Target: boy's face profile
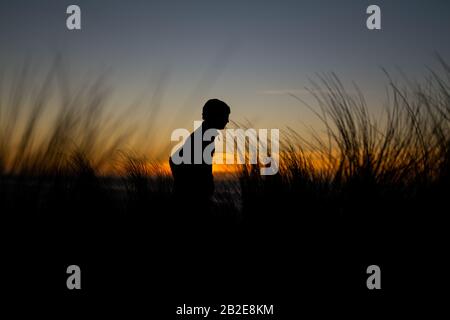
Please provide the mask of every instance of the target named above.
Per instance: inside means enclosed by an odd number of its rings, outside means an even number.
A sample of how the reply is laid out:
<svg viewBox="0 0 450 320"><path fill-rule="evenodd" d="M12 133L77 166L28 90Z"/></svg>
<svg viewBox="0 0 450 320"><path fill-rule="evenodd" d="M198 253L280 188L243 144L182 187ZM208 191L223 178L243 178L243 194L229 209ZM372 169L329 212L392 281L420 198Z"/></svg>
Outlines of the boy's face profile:
<svg viewBox="0 0 450 320"><path fill-rule="evenodd" d="M224 129L229 121L230 108L223 102L215 99L212 99L207 102L203 110L203 118L207 124L209 128L214 128L220 130Z"/></svg>

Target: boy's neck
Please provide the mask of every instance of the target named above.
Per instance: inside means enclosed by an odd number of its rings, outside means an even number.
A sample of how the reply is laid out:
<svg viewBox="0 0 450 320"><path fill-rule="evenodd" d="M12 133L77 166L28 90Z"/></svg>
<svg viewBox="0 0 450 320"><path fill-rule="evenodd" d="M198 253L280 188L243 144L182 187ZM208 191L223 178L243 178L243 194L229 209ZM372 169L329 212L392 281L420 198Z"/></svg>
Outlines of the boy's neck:
<svg viewBox="0 0 450 320"><path fill-rule="evenodd" d="M202 123L203 132L204 131L211 129L216 130L218 134L219 129L212 127L210 123L204 120Z"/></svg>

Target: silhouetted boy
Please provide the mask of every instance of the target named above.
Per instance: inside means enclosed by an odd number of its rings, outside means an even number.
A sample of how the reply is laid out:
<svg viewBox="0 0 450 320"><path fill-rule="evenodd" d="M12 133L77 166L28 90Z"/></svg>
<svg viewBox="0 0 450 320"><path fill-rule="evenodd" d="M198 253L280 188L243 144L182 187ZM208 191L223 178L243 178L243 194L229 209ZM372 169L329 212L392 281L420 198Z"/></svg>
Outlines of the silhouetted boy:
<svg viewBox="0 0 450 320"><path fill-rule="evenodd" d="M214 142L215 138L218 134L218 130L224 129L229 120L230 108L226 103L217 99L212 99L207 101L203 108L202 116L203 120L201 126L192 133L186 140L183 146L172 155L169 160L170 166L174 180L174 185L175 201L179 201L178 206L204 212L208 209L214 190L214 183L212 171L212 159L214 152ZM209 134L208 141L204 141L204 133L208 131ZM189 159L180 164L180 158ZM187 156L185 152L191 153Z"/></svg>

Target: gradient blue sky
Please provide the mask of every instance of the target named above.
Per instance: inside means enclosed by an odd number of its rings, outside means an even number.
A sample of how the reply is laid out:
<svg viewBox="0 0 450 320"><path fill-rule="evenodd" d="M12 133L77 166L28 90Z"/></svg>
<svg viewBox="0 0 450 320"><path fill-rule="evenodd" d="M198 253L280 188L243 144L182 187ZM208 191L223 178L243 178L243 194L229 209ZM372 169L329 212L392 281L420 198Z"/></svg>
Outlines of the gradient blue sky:
<svg viewBox="0 0 450 320"><path fill-rule="evenodd" d="M62 53L74 79L84 74L94 74L108 68L112 70L110 80L115 89L114 108L119 108L144 94L144 104L134 115L140 118L147 105L145 100L150 98L163 78L162 110L158 117L158 124L169 129L181 126L190 127L193 120L200 118L202 105L208 98L215 97L225 100L232 106L232 119L240 121L248 118L259 127L283 128L287 125L297 127L301 123L314 124L314 118L310 111L283 92L292 91L305 99L309 99L303 89L316 73L334 71L345 81L355 81L366 95L373 110L382 104L386 82L380 66L393 70L398 67L412 77L418 77L426 72L426 65L436 65L433 53L438 52L445 58L450 57L450 45L448 38L450 31L450 2L446 0L424 1L405 0L387 1L350 1L346 0L280 1L209 1L93 0L88 1L42 0L37 1L1 0L0 5L0 59L2 68L10 68L21 64L27 56L45 68L57 51ZM65 26L66 7L70 4L78 4L82 10L82 31L68 31ZM366 7L371 4L378 4L382 11L382 31L370 31L366 29Z"/></svg>

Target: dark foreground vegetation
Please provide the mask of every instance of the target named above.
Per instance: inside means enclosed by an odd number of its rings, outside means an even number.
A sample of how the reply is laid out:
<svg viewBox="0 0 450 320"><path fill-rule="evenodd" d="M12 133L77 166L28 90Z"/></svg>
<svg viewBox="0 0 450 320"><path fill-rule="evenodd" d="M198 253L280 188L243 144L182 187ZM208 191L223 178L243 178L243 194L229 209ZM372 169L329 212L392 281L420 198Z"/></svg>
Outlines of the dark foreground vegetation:
<svg viewBox="0 0 450 320"><path fill-rule="evenodd" d="M283 131L279 174L261 177L257 166L245 166L233 178L222 183L212 205L208 219L197 219L195 209L186 204L175 203L171 193L171 180L158 165L124 148L129 133L121 124L121 117L105 117L102 112L108 93L101 78L74 92L65 85L65 77L56 64L43 82L29 90L30 68L24 67L0 93L0 209L9 278L17 296L41 290L54 297L77 295L79 300L108 296L112 302L132 297L135 304L144 303L145 294L157 294L152 302L244 303L271 303L281 305L283 310L291 310L299 299L305 303L328 297L344 309L353 301L367 303L392 303L382 299L405 295L418 299L424 292L435 293L445 272L446 219L450 189L450 67L440 58L440 70L432 70L417 83L406 78L396 83L387 73L388 95L383 116L376 118L369 111L362 93L356 87L349 92L334 73L322 76L309 88L317 103L308 107L322 121L324 130L305 137L288 128ZM86 275L85 290L80 294L65 291L65 265L79 264ZM368 292L365 285L367 265L378 264L383 272L383 293ZM57 111L49 121L48 110L54 90L59 91ZM30 265L38 269L34 285L29 286ZM46 128L44 135L39 129L44 123Z"/></svg>

